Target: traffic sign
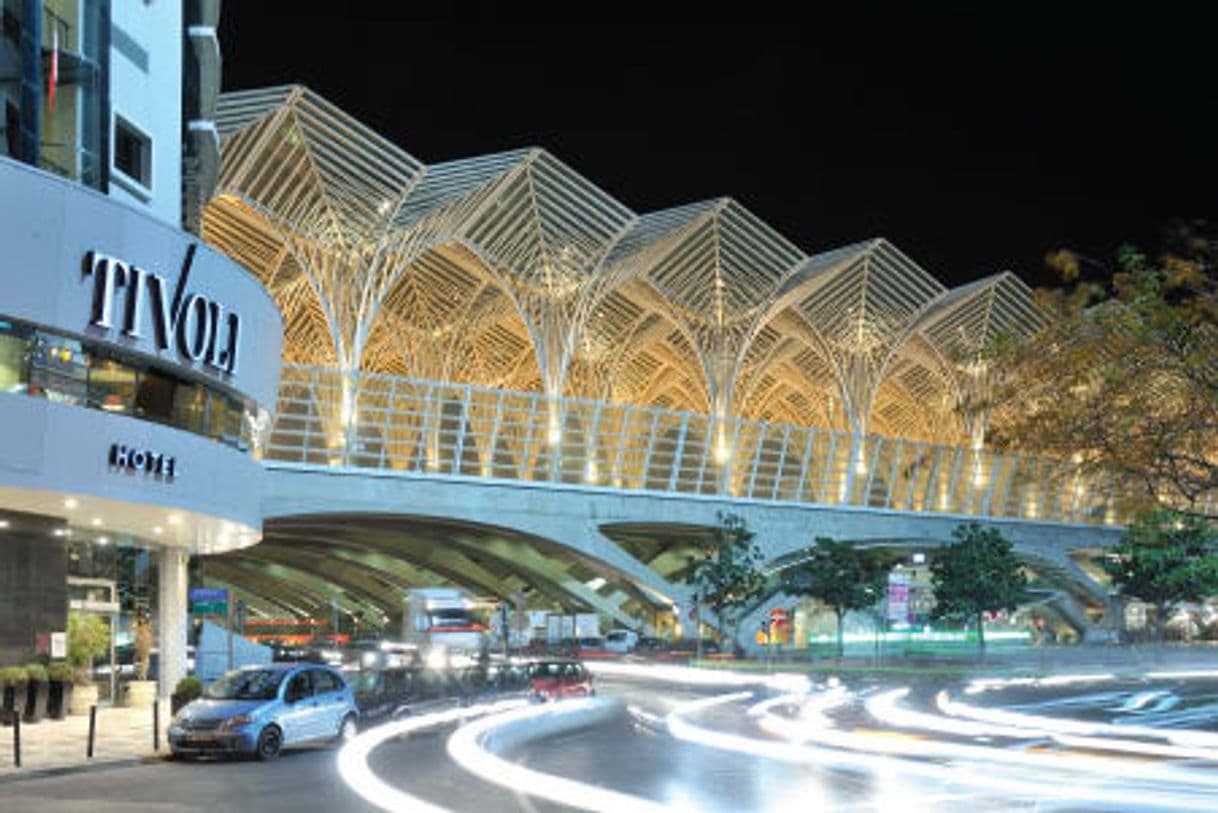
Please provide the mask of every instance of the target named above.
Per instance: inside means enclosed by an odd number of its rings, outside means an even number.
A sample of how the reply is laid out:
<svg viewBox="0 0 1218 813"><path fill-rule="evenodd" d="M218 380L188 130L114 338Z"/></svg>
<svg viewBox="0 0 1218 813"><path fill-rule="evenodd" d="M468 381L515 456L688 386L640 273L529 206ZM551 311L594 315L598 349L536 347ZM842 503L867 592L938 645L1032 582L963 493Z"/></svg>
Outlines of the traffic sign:
<svg viewBox="0 0 1218 813"><path fill-rule="evenodd" d="M206 615L227 616L228 606L228 590L223 588L193 588L187 593L192 615Z"/></svg>

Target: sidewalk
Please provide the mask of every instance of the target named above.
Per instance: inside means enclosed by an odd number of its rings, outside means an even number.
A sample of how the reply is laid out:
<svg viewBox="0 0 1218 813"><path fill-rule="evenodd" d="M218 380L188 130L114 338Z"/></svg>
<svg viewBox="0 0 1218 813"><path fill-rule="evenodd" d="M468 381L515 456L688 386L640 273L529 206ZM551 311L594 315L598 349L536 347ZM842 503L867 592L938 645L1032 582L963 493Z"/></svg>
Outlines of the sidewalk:
<svg viewBox="0 0 1218 813"><path fill-rule="evenodd" d="M142 709L99 707L97 712L93 759L86 758L89 715L70 716L62 720L48 720L21 724L21 768L15 768L13 757L13 730L12 726L0 727L0 782L50 771L82 769L97 765L156 757L152 739L153 712L151 708ZM161 756L168 752L165 730L169 722L168 707L161 708Z"/></svg>

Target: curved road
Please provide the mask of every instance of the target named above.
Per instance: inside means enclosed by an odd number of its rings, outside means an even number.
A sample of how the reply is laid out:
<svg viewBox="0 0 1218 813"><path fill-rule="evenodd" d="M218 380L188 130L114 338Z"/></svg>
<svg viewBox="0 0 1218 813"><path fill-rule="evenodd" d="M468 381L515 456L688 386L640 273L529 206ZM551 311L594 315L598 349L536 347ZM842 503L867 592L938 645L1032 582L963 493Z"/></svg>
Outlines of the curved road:
<svg viewBox="0 0 1218 813"><path fill-rule="evenodd" d="M687 687L650 679L601 677L601 694L621 702L621 708L607 719L571 732L529 742L503 753L509 761L542 773L637 797L674 809L715 811L880 810L1211 810L1218 793L1218 676L1180 676L967 686L924 680L904 693L897 684L863 681L843 687L816 684L808 695L786 698L781 689L754 687L752 697L733 696L743 687ZM339 772L333 749L311 749L289 754L269 765L247 762L146 764L66 776L0 782L0 808L99 812L140 810L367 811L378 809L353 793ZM558 811L572 808L526 794L536 786L502 787L472 776L448 755L452 724L386 742L372 750L367 765L378 778L422 801L459 813Z"/></svg>

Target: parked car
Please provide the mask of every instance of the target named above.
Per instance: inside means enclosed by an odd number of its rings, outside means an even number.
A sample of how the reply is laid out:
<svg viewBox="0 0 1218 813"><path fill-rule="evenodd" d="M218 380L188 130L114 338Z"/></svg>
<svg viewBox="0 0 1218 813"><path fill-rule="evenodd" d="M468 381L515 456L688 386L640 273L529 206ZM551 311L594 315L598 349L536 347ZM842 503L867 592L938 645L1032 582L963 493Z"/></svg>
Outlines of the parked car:
<svg viewBox="0 0 1218 813"><path fill-rule="evenodd" d="M588 671L581 662L571 660L552 659L535 662L530 668L530 690L534 698L542 702L569 697L588 697L596 694L593 676Z"/></svg>
<svg viewBox="0 0 1218 813"><path fill-rule="evenodd" d="M419 687L414 670L402 668L345 671L348 682L353 688L356 704L359 710L361 724L367 725L398 718L411 713L412 707L418 700Z"/></svg>
<svg viewBox="0 0 1218 813"><path fill-rule="evenodd" d="M636 632L626 629L613 629L606 635L604 647L606 651L621 654L625 654L631 652L638 643L640 639Z"/></svg>
<svg viewBox="0 0 1218 813"><path fill-rule="evenodd" d="M634 648L635 652L641 654L653 653L668 646L667 642L660 638L651 636L643 636L638 638Z"/></svg>
<svg viewBox="0 0 1218 813"><path fill-rule="evenodd" d="M282 748L314 741L342 741L355 736L359 713L352 691L338 670L324 665L297 663L277 663L249 666L229 672L207 686L202 697L188 704L173 718L167 735L173 756L212 754L252 754L265 761L277 757Z"/></svg>

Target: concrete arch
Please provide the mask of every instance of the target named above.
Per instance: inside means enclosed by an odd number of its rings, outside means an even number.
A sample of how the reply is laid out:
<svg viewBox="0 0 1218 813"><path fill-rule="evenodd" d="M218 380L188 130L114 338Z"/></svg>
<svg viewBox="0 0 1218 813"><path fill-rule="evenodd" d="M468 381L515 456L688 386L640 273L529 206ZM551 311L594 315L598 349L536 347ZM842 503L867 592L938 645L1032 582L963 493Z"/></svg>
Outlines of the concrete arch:
<svg viewBox="0 0 1218 813"><path fill-rule="evenodd" d="M570 484L471 479L401 472L376 472L270 464L265 512L272 539L278 523L317 514L370 517L411 516L459 532L447 534L448 545L436 546L462 556L444 576L470 574L470 556L482 555L514 570L524 581L538 580L552 594L600 608L620 620L626 598L592 592L561 563L577 563L617 586L619 591L658 606L686 605L689 591L679 580L680 561L662 560L622 538L623 529L651 528L657 536L669 533L676 527L710 529L716 525L719 511L733 512L744 518L771 564L807 546L817 535L852 540L868 546L932 547L950 540L954 527L973 518L947 514L914 513L857 506L825 506L739 499L718 495L632 493L610 488ZM1022 555L1053 564L1062 583L1077 582L1079 595L1096 590L1069 555L1073 550L1102 548L1119 538L1119 528L991 518Z"/></svg>

